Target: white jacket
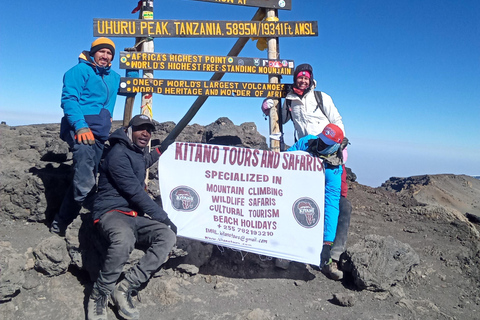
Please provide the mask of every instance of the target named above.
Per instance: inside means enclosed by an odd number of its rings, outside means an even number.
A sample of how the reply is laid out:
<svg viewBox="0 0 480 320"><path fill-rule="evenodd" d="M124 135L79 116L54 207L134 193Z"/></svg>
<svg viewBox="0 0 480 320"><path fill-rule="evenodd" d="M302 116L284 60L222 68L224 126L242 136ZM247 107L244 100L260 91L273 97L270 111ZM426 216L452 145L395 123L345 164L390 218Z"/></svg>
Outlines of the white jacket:
<svg viewBox="0 0 480 320"><path fill-rule="evenodd" d="M320 108L317 108L317 103L314 92L316 84L315 81L310 91L301 98L291 90L286 97L282 107L282 119L284 124L291 119L292 120L299 139L307 135L319 135L327 124L332 123L340 127L346 136L342 118L334 104L332 99L327 93L321 92L322 96L324 108L326 114L324 114ZM290 112L288 112L287 101L291 99Z"/></svg>

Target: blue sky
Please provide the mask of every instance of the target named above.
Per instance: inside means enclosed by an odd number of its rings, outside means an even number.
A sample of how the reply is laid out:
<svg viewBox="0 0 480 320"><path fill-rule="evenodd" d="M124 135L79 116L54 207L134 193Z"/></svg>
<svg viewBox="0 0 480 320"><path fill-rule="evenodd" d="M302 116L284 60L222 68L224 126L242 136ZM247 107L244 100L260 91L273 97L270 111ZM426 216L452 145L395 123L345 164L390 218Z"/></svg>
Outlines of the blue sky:
<svg viewBox="0 0 480 320"><path fill-rule="evenodd" d="M404 177L415 175L444 173L480 175L480 0L408 0L396 1L374 0L292 0L292 11L279 10L279 19L285 21L318 21L318 37L279 38L280 58L294 60L296 64L312 63L319 90L331 95L344 120L347 135L350 140L348 165L357 175L357 182L377 187L391 176ZM103 1L27 1L3 3L0 20L0 120L12 125L59 122L62 115L60 99L63 73L76 64L79 53L88 49L93 39L93 18L135 19L139 15L130 13L138 2L133 0ZM250 20L257 8L187 0L155 0L154 19L203 20ZM191 122L206 125L225 115L235 123L255 122L261 134L268 135L269 127L260 110L261 98L210 97ZM154 52L218 55L226 55L237 39L217 39L156 38ZM180 121L196 97L154 95L153 116L158 121ZM154 78L209 80L211 73L155 71ZM266 75L227 74L222 80L252 82L269 82ZM238 56L267 58L267 52L258 50L252 40ZM114 38L118 52L133 45L134 38ZM114 120L122 120L125 97L118 97ZM287 144L293 142L292 122L284 126ZM119 70L118 55L114 61L114 69L123 76L125 70ZM287 76L281 82L290 84L293 79ZM133 112L138 113L140 108L138 99Z"/></svg>

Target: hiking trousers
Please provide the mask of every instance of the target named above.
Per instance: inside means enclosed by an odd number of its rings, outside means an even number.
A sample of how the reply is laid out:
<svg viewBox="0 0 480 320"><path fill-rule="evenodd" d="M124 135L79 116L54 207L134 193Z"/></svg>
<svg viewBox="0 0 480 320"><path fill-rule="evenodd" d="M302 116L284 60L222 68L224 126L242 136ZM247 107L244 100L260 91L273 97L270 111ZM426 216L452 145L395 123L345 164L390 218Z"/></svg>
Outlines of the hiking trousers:
<svg viewBox="0 0 480 320"><path fill-rule="evenodd" d="M98 166L102 156L104 147L104 143L96 139L94 145L78 143L73 144L71 148L73 155L73 180L66 193L59 211L54 218L60 229L65 230L70 223L77 217L87 196L91 197L91 191L93 190L96 183L96 175L98 170Z"/></svg>
<svg viewBox="0 0 480 320"><path fill-rule="evenodd" d="M341 178L343 170L342 166L334 166L329 164L325 164L325 191L324 214L324 233L323 242L332 242L335 240L337 227L339 216L339 209L342 179Z"/></svg>
<svg viewBox="0 0 480 320"><path fill-rule="evenodd" d="M152 274L157 271L166 260L176 241L176 234L166 225L158 221L142 216L132 216L116 211L110 211L100 217L96 225L101 235L107 240L108 246L99 276L94 285L101 292L108 295L114 290L116 283L120 276L124 266L127 262L131 253L136 245L145 250L145 255L133 266L125 273L125 279L135 287L138 287L149 280Z"/></svg>
<svg viewBox="0 0 480 320"><path fill-rule="evenodd" d="M339 261L341 254L345 251L350 223L352 208L350 201L345 197L341 196L339 204L339 214L337 227L334 241L331 247L330 253L330 257L334 260Z"/></svg>

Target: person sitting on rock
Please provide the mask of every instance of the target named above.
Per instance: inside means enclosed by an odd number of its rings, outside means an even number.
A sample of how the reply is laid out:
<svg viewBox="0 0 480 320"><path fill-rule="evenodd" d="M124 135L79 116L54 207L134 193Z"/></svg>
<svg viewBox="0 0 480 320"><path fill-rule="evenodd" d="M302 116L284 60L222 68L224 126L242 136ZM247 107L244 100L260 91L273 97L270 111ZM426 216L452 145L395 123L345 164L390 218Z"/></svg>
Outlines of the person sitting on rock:
<svg viewBox="0 0 480 320"><path fill-rule="evenodd" d="M107 316L107 301L110 296L120 315L127 319L139 319L139 312L133 304L131 295L156 272L166 260L176 241L177 228L171 221L166 213L148 194L145 189L145 183L146 169L155 163L160 157L160 151L156 148L150 152L146 151L152 133L155 129L154 123L147 115L136 115L130 122L128 128L119 128L109 137L110 148L100 166L100 173L97 196L94 203L93 210L94 225L101 235L107 240L108 246L105 257L98 277L94 284L88 303L88 320L104 320ZM144 256L131 268L126 272L123 279L117 284L124 267L136 243L147 248Z"/></svg>
<svg viewBox="0 0 480 320"><path fill-rule="evenodd" d="M323 245L321 257L320 270L333 280L339 280L343 278L343 273L339 268L338 262L345 248L347 237L347 232L338 232L338 229L344 230L348 230L349 226L351 207L348 211L343 208L344 212L349 212L348 216L339 217L340 206L342 206L341 195L341 191L343 167L343 149L348 143L348 139L345 138L342 129L334 124L328 124L319 135L307 135L300 139L291 147L286 151L294 151L299 150L308 152L313 156L319 157L323 159L325 170L325 185L324 230ZM347 205L344 201L343 205Z"/></svg>

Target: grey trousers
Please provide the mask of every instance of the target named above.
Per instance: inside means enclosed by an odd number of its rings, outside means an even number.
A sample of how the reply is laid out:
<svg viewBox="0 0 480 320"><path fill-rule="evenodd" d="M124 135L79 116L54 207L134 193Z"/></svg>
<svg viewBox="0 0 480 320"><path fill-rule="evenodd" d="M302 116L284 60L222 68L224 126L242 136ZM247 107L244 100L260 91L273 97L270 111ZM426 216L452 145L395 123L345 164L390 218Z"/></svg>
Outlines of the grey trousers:
<svg viewBox="0 0 480 320"><path fill-rule="evenodd" d="M341 254L345 251L350 223L352 208L350 201L341 195L340 200L339 211L339 215L337 227L336 232L335 239L331 248L330 253L330 257L334 260L339 261Z"/></svg>
<svg viewBox="0 0 480 320"><path fill-rule="evenodd" d="M99 231L108 242L108 248L100 271L99 276L94 285L95 288L104 294L108 295L114 290L116 283L122 272L123 267L127 261L136 244L145 248L145 254L140 261L126 272L125 277L134 287L138 287L149 280L152 274L157 271L166 260L170 252L176 241L176 235L167 225L152 219L140 216L134 217L116 211L112 211L103 215L96 225Z"/></svg>
<svg viewBox="0 0 480 320"><path fill-rule="evenodd" d="M98 140L95 140L95 145L85 145L80 143L76 143L71 146L71 148L73 155L73 167L74 173L72 183L67 190L59 211L55 216L54 220L58 225L61 230L65 230L73 221L78 215L82 207L82 203L89 197L90 203L93 199L92 190L96 183L96 176L99 163L103 154L104 144Z"/></svg>

